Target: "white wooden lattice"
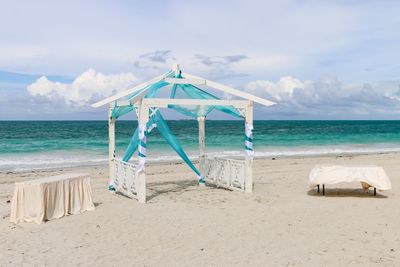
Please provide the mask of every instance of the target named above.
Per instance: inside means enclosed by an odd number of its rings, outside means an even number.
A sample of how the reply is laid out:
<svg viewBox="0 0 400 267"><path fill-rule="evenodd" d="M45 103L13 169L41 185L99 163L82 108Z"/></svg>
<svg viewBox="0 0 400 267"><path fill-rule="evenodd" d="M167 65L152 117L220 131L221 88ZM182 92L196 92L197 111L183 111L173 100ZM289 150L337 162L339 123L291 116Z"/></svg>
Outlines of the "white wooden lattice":
<svg viewBox="0 0 400 267"><path fill-rule="evenodd" d="M113 164L115 172L114 187L116 191L128 197L133 198L137 198L136 182L137 178L136 170L138 165L136 164L129 163L114 159Z"/></svg>
<svg viewBox="0 0 400 267"><path fill-rule="evenodd" d="M206 183L209 183L229 189L234 190L245 191L245 161L241 160L224 158L206 158L205 167L205 177Z"/></svg>

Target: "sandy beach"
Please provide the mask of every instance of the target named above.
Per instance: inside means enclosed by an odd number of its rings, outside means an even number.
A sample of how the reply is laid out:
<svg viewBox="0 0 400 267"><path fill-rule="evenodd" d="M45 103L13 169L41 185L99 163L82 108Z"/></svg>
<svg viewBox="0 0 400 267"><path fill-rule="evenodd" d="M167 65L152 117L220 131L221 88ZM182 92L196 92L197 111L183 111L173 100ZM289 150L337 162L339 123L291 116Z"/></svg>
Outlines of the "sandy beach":
<svg viewBox="0 0 400 267"><path fill-rule="evenodd" d="M400 211L399 207L400 185L400 154L377 154L369 155L263 159L254 160L254 193L247 194L211 187L198 187L192 171L185 165L178 163L152 165L147 168L148 204L139 204L136 200L107 192L107 166L65 169L41 170L17 173L11 172L0 173L0 266L192 266L400 266ZM39 225L33 223L11 224L9 218L14 182L61 173L78 171L91 173L92 185L96 210L80 215L69 216ZM383 166L392 182L393 190L381 193L374 197L372 193L364 193L358 183L327 187L326 196L319 195L307 186L308 175L313 166L318 163L349 164L373 164Z"/></svg>

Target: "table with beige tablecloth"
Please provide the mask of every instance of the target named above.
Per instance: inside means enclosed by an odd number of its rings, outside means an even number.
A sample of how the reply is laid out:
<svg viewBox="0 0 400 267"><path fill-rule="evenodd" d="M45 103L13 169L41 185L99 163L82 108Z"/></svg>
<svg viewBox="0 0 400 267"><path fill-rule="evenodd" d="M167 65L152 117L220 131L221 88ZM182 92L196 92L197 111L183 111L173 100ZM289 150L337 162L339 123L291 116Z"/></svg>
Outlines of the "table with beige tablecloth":
<svg viewBox="0 0 400 267"><path fill-rule="evenodd" d="M332 165L316 165L311 171L309 177L309 186L313 187L321 185L330 185L345 182L361 182L363 188L366 190L370 187L373 187L381 191L388 190L392 188L390 180L387 175L384 169L381 167L373 165L350 166Z"/></svg>
<svg viewBox="0 0 400 267"><path fill-rule="evenodd" d="M90 184L90 177L88 174L76 173L66 173L60 175L48 177L22 182L15 183L14 195L12 200L10 221L15 223L24 222L32 222L41 223L45 221L63 217L69 214L76 214L95 209L92 198L92 192Z"/></svg>

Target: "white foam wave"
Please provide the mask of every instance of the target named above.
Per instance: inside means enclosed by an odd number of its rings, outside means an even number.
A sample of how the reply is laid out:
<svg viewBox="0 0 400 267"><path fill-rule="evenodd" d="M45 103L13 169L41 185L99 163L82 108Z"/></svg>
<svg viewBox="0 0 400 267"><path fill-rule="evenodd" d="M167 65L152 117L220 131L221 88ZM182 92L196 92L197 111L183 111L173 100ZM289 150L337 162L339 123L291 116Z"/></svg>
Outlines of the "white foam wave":
<svg viewBox="0 0 400 267"><path fill-rule="evenodd" d="M0 155L0 171L18 171L55 168L84 166L97 165L102 165L107 163L108 159L107 155L90 151L58 151L56 152L46 152L26 154L18 154ZM391 152L400 152L400 144L385 144L381 145L376 144L372 145L359 145L337 146L293 147L267 147L256 149L255 154L255 158L288 157L310 156L327 155L360 154L386 153ZM168 162L180 160L180 157L172 152L153 152L148 155L148 162ZM212 150L208 150L207 155L211 157L215 156L224 157L244 157L244 151L236 150L228 150L222 151ZM190 160L196 160L198 156L198 151L188 151ZM119 158L123 155L118 155L117 158Z"/></svg>
<svg viewBox="0 0 400 267"><path fill-rule="evenodd" d="M103 164L107 162L107 157L90 153L85 153L83 150L81 153L61 152L57 152L21 154L0 155L0 171L18 171L40 169L44 169L64 167L84 166L91 165L96 165Z"/></svg>
<svg viewBox="0 0 400 267"><path fill-rule="evenodd" d="M333 155L371 154L381 153L400 152L400 147L398 144L391 146L386 144L381 146L372 145L368 146L363 145L361 146L329 146L311 147L307 147L285 148L266 150L255 151L255 157L285 157L306 156Z"/></svg>

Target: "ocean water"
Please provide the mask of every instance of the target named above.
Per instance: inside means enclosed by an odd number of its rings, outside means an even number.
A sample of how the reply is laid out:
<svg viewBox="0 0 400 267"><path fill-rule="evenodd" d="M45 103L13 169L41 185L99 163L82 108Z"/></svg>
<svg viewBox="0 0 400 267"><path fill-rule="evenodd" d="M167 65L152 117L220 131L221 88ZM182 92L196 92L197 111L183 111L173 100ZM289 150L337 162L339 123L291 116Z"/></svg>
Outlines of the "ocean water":
<svg viewBox="0 0 400 267"><path fill-rule="evenodd" d="M0 121L0 171L6 171L102 164L107 162L108 144L108 128L106 121ZM282 157L308 155L371 153L384 152L395 152L400 151L400 121L254 121L254 145L256 157ZM244 121L206 121L206 140L207 152L212 155L241 156L244 152ZM194 159L198 154L198 130L197 121L191 120L168 121L169 126L186 152ZM148 160L155 161L178 159L173 150L166 144L155 129L148 138ZM136 121L117 121L116 136L117 157L121 157L137 125Z"/></svg>

